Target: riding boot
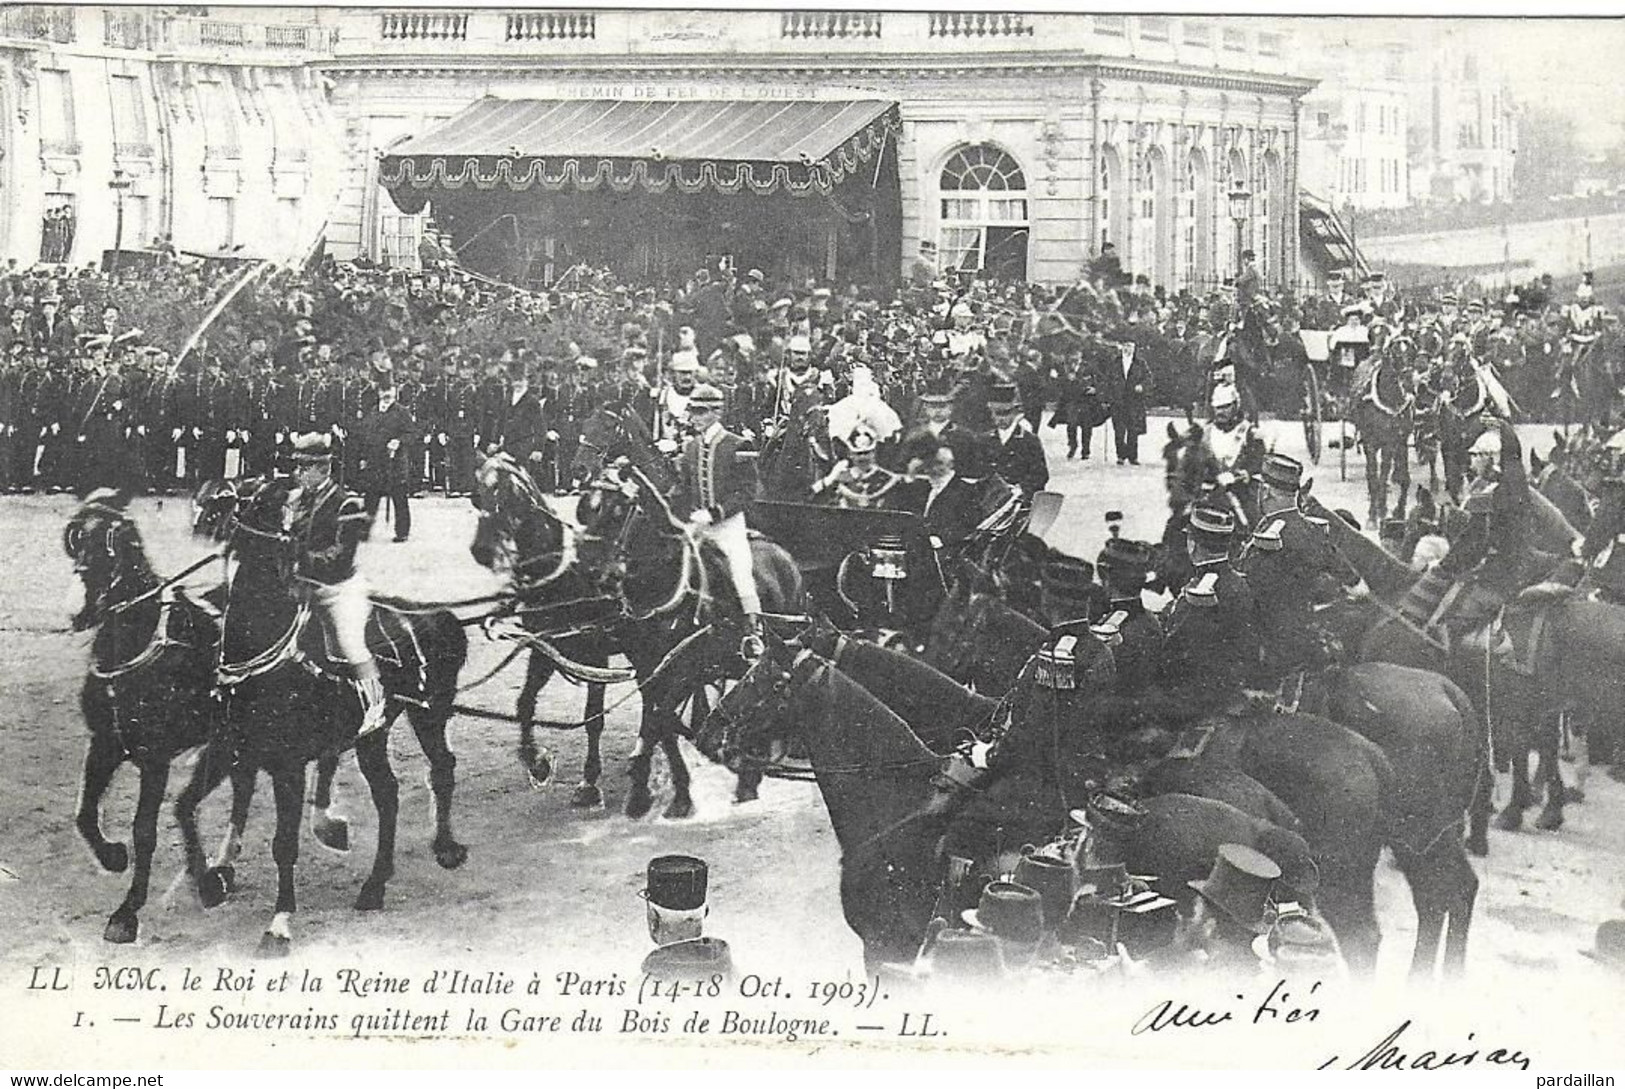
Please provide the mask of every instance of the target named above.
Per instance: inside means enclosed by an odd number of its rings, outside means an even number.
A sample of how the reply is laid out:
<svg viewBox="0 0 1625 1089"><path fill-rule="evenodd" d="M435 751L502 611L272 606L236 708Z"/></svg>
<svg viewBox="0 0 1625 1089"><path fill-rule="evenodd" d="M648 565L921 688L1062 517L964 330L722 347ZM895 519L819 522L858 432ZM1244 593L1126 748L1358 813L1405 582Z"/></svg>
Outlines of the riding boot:
<svg viewBox="0 0 1625 1089"><path fill-rule="evenodd" d="M750 613L745 615L746 633L741 640L739 651L741 657L747 661L754 662L760 659L765 652L762 621L759 614Z"/></svg>
<svg viewBox="0 0 1625 1089"><path fill-rule="evenodd" d="M384 726L386 704L386 696L375 661L357 664L354 683L361 700L364 714L358 733L358 739Z"/></svg>

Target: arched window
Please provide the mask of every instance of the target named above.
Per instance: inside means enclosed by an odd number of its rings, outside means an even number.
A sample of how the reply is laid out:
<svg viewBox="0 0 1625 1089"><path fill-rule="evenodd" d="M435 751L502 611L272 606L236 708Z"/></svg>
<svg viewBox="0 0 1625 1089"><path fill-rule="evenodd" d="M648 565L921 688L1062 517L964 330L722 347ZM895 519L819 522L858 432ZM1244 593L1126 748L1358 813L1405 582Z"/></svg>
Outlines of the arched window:
<svg viewBox="0 0 1625 1089"><path fill-rule="evenodd" d="M1170 277L1172 263L1169 240L1173 211L1168 193L1167 158L1160 147L1152 147L1142 156L1135 184L1135 215L1130 272L1136 276L1144 275L1154 284L1166 285Z"/></svg>
<svg viewBox="0 0 1625 1089"><path fill-rule="evenodd" d="M1128 202L1131 197L1125 184L1122 160L1114 146L1107 144L1100 147L1097 188L1098 223L1100 235L1097 244L1097 249L1107 242L1120 243L1126 233Z"/></svg>
<svg viewBox="0 0 1625 1089"><path fill-rule="evenodd" d="M982 144L959 148L949 157L940 174L940 230L939 257L942 267L976 271L997 278L1026 279L1027 273L1028 209L1025 176L1016 160L997 146Z"/></svg>
<svg viewBox="0 0 1625 1089"><path fill-rule="evenodd" d="M1192 148L1186 156L1182 181L1180 220L1182 235L1181 247L1183 286L1197 288L1211 276L1210 233L1210 190L1208 161L1201 148Z"/></svg>
<svg viewBox="0 0 1625 1089"><path fill-rule="evenodd" d="M1273 150L1266 153L1262 161L1262 183L1256 204L1258 225L1258 247L1261 271L1267 283L1282 280L1287 263L1283 250L1284 230L1276 220L1282 216L1284 201L1282 190L1282 169L1279 157Z"/></svg>

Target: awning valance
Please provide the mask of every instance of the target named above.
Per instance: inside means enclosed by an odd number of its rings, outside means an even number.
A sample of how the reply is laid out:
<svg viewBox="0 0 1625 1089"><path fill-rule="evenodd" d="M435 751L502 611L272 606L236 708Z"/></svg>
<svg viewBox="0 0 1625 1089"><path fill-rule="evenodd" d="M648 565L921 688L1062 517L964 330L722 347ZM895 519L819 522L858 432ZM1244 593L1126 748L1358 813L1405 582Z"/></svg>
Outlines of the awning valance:
<svg viewBox="0 0 1625 1089"><path fill-rule="evenodd" d="M385 154L379 181L400 198L420 205L423 197L408 190L475 188L589 192L608 186L612 192L697 192L827 194L875 157L901 124L896 104L884 101L701 101L517 100L487 97L421 135L410 137Z"/></svg>

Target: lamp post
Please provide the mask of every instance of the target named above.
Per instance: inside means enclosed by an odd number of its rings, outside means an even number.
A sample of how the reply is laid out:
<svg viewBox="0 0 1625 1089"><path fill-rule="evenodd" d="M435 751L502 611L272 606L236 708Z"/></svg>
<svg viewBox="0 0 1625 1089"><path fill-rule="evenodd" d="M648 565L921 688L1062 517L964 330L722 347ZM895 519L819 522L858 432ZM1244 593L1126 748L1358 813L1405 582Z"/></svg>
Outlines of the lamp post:
<svg viewBox="0 0 1625 1089"><path fill-rule="evenodd" d="M124 224L124 193L132 187L132 181L122 167L115 165L113 169L113 175L108 184L109 189L114 192L116 208L115 239L114 250L109 273L116 276L121 255Z"/></svg>
<svg viewBox="0 0 1625 1089"><path fill-rule="evenodd" d="M1235 230L1234 242L1236 273L1238 277L1243 269L1242 254L1245 248L1245 228L1250 208L1251 193L1245 187L1240 179L1234 179L1228 193L1229 211Z"/></svg>

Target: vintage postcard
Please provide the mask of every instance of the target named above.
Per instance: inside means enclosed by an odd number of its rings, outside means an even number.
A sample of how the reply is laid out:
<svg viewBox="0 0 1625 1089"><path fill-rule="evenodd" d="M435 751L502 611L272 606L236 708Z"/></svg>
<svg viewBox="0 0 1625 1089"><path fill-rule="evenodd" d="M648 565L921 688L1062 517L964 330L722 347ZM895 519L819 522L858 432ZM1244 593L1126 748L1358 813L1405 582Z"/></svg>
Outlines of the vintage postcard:
<svg viewBox="0 0 1625 1089"><path fill-rule="evenodd" d="M948 1065L973 1059L1114 1069L1491 1070L1594 1079L1625 1064L1617 1005L1625 975L1625 522L1625 20L1032 10L13 5L0 10L0 768L0 1067L22 1075L94 1070Z"/></svg>

